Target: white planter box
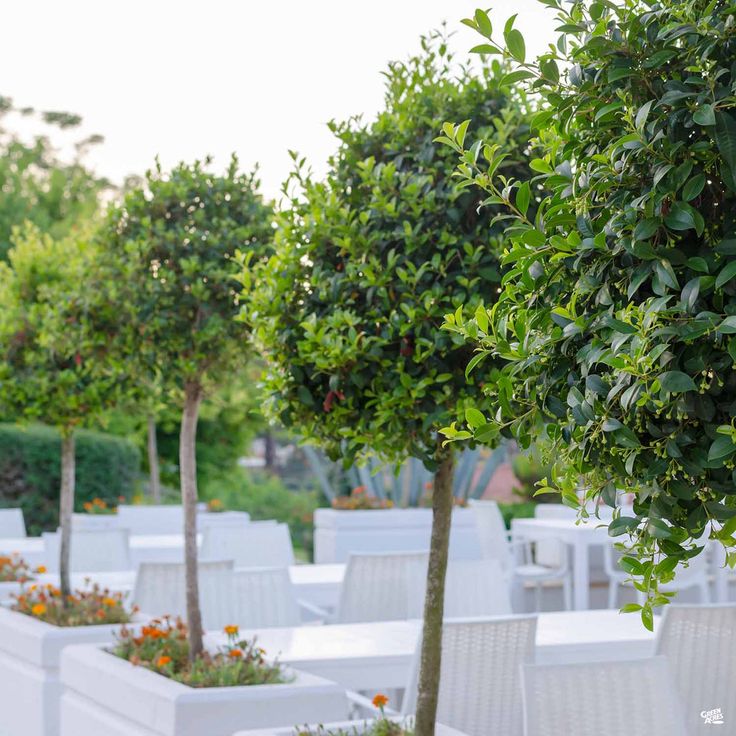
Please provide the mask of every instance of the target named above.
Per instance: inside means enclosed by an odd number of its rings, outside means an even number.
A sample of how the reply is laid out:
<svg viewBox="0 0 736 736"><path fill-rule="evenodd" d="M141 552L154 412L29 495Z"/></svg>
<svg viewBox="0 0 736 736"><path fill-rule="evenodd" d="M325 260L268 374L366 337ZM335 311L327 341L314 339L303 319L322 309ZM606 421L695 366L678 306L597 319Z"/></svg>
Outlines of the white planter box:
<svg viewBox="0 0 736 736"><path fill-rule="evenodd" d="M62 655L61 677L64 688L61 709L61 736L230 736L238 729L257 728L346 718L348 708L347 698L343 689L336 684L318 677L294 671L295 681L286 684L239 687L192 688L141 667L136 667L94 645L67 648Z"/></svg>
<svg viewBox="0 0 736 736"><path fill-rule="evenodd" d="M314 511L314 531L315 563L344 563L351 552L388 552L429 550L433 510L424 508L357 510L320 509ZM450 555L452 559L477 559L482 556L476 528L474 512L468 508L454 508L451 528Z"/></svg>
<svg viewBox="0 0 736 736"><path fill-rule="evenodd" d="M95 531L113 529L119 528L120 526L117 514L100 514L74 513L72 516L72 529L84 531L90 530Z"/></svg>
<svg viewBox="0 0 736 736"><path fill-rule="evenodd" d="M0 605L12 602L12 598L20 593L21 585L19 582L0 582ZM2 734L1 730L0 734Z"/></svg>
<svg viewBox="0 0 736 736"><path fill-rule="evenodd" d="M349 736L358 736L364 733L372 722L364 720L353 720L327 724L322 725L324 729L331 733L338 729L344 729ZM294 736L295 731L293 727L289 728L267 729L244 731L238 732L232 736ZM435 729L435 736L466 736L461 732L440 724L436 724ZM309 727L317 734L317 726ZM392 720L402 722L401 718Z"/></svg>
<svg viewBox="0 0 736 736"><path fill-rule="evenodd" d="M206 511L198 513L198 530L201 531L206 527L219 527L244 526L250 522L250 517L247 512L237 511L211 512Z"/></svg>
<svg viewBox="0 0 736 736"><path fill-rule="evenodd" d="M112 641L114 632L119 629L120 625L104 625L77 627L58 627L38 620L24 614L0 608L0 735L5 736L58 736L59 730L61 686L59 672L61 652L67 645L85 643L107 643Z"/></svg>

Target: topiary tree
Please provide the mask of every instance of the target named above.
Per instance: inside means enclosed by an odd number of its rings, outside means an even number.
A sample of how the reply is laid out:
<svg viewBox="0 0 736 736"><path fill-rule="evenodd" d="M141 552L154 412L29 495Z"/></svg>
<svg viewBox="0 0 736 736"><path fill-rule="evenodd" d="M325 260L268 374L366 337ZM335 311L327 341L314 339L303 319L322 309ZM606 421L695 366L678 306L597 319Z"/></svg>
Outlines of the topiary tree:
<svg viewBox="0 0 736 736"><path fill-rule="evenodd" d="M240 364L248 353L243 343L247 331L243 323L234 319L239 312L242 287L235 279L251 257L266 253L272 237L272 209L261 200L255 174L240 174L235 156L222 177L207 171L210 161L181 164L165 175L159 166L147 174L145 186L129 191L120 207L111 211L103 236L109 256L113 261L127 294L129 329L124 351L140 360L147 371L141 380L153 375L161 375L166 390L176 391L182 409L179 448L180 481L185 520L185 546L187 609L191 660L202 653L202 629L197 576L196 516L197 490L195 444L199 410L204 394ZM235 260L241 251L244 258Z"/></svg>
<svg viewBox="0 0 736 736"><path fill-rule="evenodd" d="M65 604L70 591L71 519L74 505L75 483L75 429L94 423L102 412L111 407L126 390L125 367L120 365L109 346L118 326L114 295L115 285L107 281L97 263L99 255L90 240L70 236L59 241L42 234L35 226L27 225L23 231L16 231L14 247L9 251L9 263L0 262L0 346L3 358L0 362L0 406L11 415L27 421L38 421L58 428L61 434L60 532L60 582Z"/></svg>
<svg viewBox="0 0 736 736"><path fill-rule="evenodd" d="M441 35L422 40L422 54L388 67L385 108L370 125L355 119L329 125L339 143L324 181L315 181L295 155L296 170L285 188L291 206L281 215L276 254L266 265L248 313L268 363L269 413L286 427L297 427L302 435L324 447L332 458L342 458L347 465L375 453L383 461L398 462L411 455L434 471L433 518L416 727L418 736L433 734L440 668L442 611L452 505L454 453L437 434L439 426L466 416L473 422L478 412L465 408L480 396L480 385L466 382L464 372L471 353L457 336L440 330L446 312L470 312L481 299L494 300L501 278L495 242L502 231L489 209L478 214L478 191L458 190L453 179L453 153L432 143L442 120L472 118L489 122L473 133L492 136L518 155L527 130L521 103L499 84L500 65L483 65L476 73L454 62ZM511 158L502 167L519 175L526 169Z"/></svg>
<svg viewBox="0 0 736 736"><path fill-rule="evenodd" d="M449 322L449 328L475 334L477 360L496 355L510 362L492 388L493 406L501 405L505 422L524 446L540 430L551 440L555 484L568 504L577 506L576 487L581 476L587 480L587 497L614 505L617 488L635 493L634 517L613 519L610 534L631 533L636 554L621 561L649 600L640 610L646 626L652 626L652 606L667 603L657 584L671 579L675 568L701 551L708 533L732 550L735 544L736 376L736 105L736 19L733 4L700 0L633 0L627 3L543 0L557 12L561 34L558 43L534 62L525 62L523 38L510 22L497 43L489 17L480 10L468 23L487 38L478 51L503 54L519 63L512 76L545 99L533 123L541 153L530 165L540 175L533 181L549 190L534 218L515 211L504 294L497 305L469 328ZM530 186L527 181L510 184L494 175L495 151L481 166L469 163L461 140L448 142L464 155L461 172L465 185L472 181L508 205Z"/></svg>

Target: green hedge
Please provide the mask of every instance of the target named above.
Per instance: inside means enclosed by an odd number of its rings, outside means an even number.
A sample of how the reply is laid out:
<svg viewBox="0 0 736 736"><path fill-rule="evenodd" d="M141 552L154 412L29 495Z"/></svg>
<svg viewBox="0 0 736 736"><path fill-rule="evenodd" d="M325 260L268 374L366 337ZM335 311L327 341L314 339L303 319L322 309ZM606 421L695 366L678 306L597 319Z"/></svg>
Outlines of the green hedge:
<svg viewBox="0 0 736 736"><path fill-rule="evenodd" d="M58 524L58 499L60 480L60 438L58 432L48 427L37 425L23 427L11 424L0 424L0 507L22 506L29 534L37 534L44 530L55 529ZM76 508L80 509L85 501L98 497L116 505L118 497L131 498L140 473L140 453L137 447L127 440L98 432L79 430L76 435Z"/></svg>

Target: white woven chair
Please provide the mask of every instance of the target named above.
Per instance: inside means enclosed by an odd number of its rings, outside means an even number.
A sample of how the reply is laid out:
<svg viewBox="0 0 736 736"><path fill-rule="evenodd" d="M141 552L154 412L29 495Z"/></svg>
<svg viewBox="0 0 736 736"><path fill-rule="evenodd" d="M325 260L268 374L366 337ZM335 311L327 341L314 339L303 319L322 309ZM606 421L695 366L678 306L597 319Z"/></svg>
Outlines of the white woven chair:
<svg viewBox="0 0 736 736"><path fill-rule="evenodd" d="M289 627L299 625L301 621L299 607L294 588L291 582L287 568L251 568L234 571L233 596L233 618L232 623L244 628Z"/></svg>
<svg viewBox="0 0 736 736"><path fill-rule="evenodd" d="M131 535L159 535L182 534L184 521L182 505L122 505L118 506L118 518L119 526L128 529Z"/></svg>
<svg viewBox="0 0 736 736"><path fill-rule="evenodd" d="M670 663L678 695L684 706L686 721L690 734L707 733L711 730L701 717L699 713L717 708L723 708L726 723L734 729L736 682L736 604L695 606L671 605L665 606L663 618L659 626L657 645L657 654L666 655Z"/></svg>
<svg viewBox="0 0 736 736"><path fill-rule="evenodd" d="M349 556L341 589L339 602L334 621L338 623L350 623L401 620L409 619L410 578L426 578L428 559L428 552L397 552L395 553L369 553L353 554Z"/></svg>
<svg viewBox="0 0 736 736"><path fill-rule="evenodd" d="M678 592L695 588L697 592L700 603L709 603L711 599L708 579L710 568L707 548L697 556L688 561L687 567L681 564L675 569L675 579L669 583L660 585L660 590L668 592ZM614 542L606 545L604 549L604 568L609 580L608 593L608 608L617 608L619 586L626 586L631 587L631 575L620 568L618 562L620 555L614 548ZM637 591L638 602L643 603L645 595Z"/></svg>
<svg viewBox="0 0 736 736"><path fill-rule="evenodd" d="M24 520L23 512L21 508L5 508L0 510L0 538L19 538L26 537L26 530Z"/></svg>
<svg viewBox="0 0 736 736"><path fill-rule="evenodd" d="M523 668L523 684L525 736L688 736L667 659L661 656L631 661L613 661L560 665L529 665Z"/></svg>
<svg viewBox="0 0 736 736"><path fill-rule="evenodd" d="M295 563L294 554L288 524L261 524L252 522L242 526L205 527L202 534L201 559L233 559L236 568L267 567L287 567Z"/></svg>
<svg viewBox="0 0 736 736"><path fill-rule="evenodd" d="M437 721L470 736L523 736L523 720L521 674L521 664L533 661L536 629L536 616L510 616L479 619L461 619L446 621L443 628L442 656ZM419 665L418 651L402 707L402 714L409 715L415 711ZM564 736L562 731L555 736Z"/></svg>
<svg viewBox="0 0 736 736"><path fill-rule="evenodd" d="M537 611L541 604L541 586L547 582L559 581L563 586L564 604L567 609L572 609L572 583L566 546L562 541L556 542L564 552L560 554L561 564L556 567L548 567L537 563L533 557L531 545L523 540L515 544L511 542L498 505L495 501L483 500L474 500L469 503L474 511L482 554L486 558L498 560L510 582L512 593L521 590L525 584L531 584L535 587Z"/></svg>
<svg viewBox="0 0 736 736"><path fill-rule="evenodd" d="M142 562L139 567L133 593L133 601L140 609L142 613L157 617L165 615L186 617L186 597L185 568L183 563L153 562ZM206 629L219 629L226 625L233 623L233 596L234 574L232 561L208 561L199 563L199 593L203 624Z"/></svg>
<svg viewBox="0 0 736 736"><path fill-rule="evenodd" d="M449 561L446 575L444 613L445 618L466 618L470 617L510 615L512 611L508 582L498 560L490 559ZM419 575L410 577L409 615L412 618L422 618L426 585L426 577Z"/></svg>
<svg viewBox="0 0 736 736"><path fill-rule="evenodd" d="M133 566L131 562L129 543L129 534L127 529L106 529L102 530L73 530L71 538L70 571L76 573L115 572L131 570ZM44 553L48 572L59 572L60 532L53 533L43 533Z"/></svg>

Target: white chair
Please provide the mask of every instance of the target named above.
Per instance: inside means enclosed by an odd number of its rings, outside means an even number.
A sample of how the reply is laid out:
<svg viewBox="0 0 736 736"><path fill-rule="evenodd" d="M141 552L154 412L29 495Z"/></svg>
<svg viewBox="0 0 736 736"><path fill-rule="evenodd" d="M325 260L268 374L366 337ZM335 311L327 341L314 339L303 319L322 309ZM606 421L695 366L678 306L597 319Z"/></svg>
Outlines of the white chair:
<svg viewBox="0 0 736 736"><path fill-rule="evenodd" d="M483 558L495 559L499 561L510 582L512 593L522 591L524 584L531 584L535 587L537 611L541 606L541 587L544 583L559 581L563 586L564 604L568 610L572 608L572 585L570 569L568 563L566 546L561 542L557 542L565 552L561 556L561 564L556 567L547 567L536 562L533 557L531 545L523 540L512 543L507 532L500 509L495 501L477 500L469 502L474 511Z"/></svg>
<svg viewBox="0 0 736 736"><path fill-rule="evenodd" d="M0 510L0 538L19 538L26 537L26 530L24 520L23 512L21 508L4 508Z"/></svg>
<svg viewBox="0 0 736 736"><path fill-rule="evenodd" d="M521 667L524 663L533 661L536 629L536 616L511 616L495 618L451 620L444 622L437 721L470 736L522 736L523 726ZM419 651L402 706L402 713L407 716L415 711L419 668Z"/></svg>
<svg viewBox="0 0 736 736"><path fill-rule="evenodd" d="M397 552L395 553L369 553L353 554L349 556L341 589L339 602L335 618L335 623L353 623L409 619L410 578L426 578L428 559L428 552Z"/></svg>
<svg viewBox="0 0 736 736"><path fill-rule="evenodd" d="M182 505L119 505L117 514L119 526L128 529L131 535L159 535L182 534L184 521Z"/></svg>
<svg viewBox="0 0 736 736"><path fill-rule="evenodd" d="M186 618L186 596L185 567L183 563L154 562L142 562L138 568L133 594L133 602L139 607L141 612L156 617L167 615ZM233 592L234 578L232 561L208 561L199 563L199 594L203 623L205 629L220 629L224 626L233 623Z"/></svg>
<svg viewBox="0 0 736 736"><path fill-rule="evenodd" d="M669 605L665 607L663 618L659 626L657 645L657 654L666 655L671 666L677 692L684 706L687 725L691 734L708 731L700 715L701 711L707 711L717 708L728 709L724 716L733 729L734 710L733 706L736 690L736 604L726 605L707 605L703 606Z"/></svg>
<svg viewBox="0 0 736 736"><path fill-rule="evenodd" d="M233 594L233 608L232 623L244 628L289 627L300 625L301 619L298 600L289 575L288 568L261 568L241 569L234 571Z"/></svg>
<svg viewBox="0 0 736 736"><path fill-rule="evenodd" d="M710 603L710 595L708 578L710 569L707 548L695 557L689 560L687 566L679 564L675 571L675 578L670 582L659 586L660 590L666 592L678 592L694 588L696 589L700 603ZM618 562L620 555L614 548L614 541L604 547L604 568L609 580L608 593L608 609L617 607L618 592L619 586L631 586L631 575L620 568ZM638 602L643 603L645 595L637 591Z"/></svg>
<svg viewBox="0 0 736 736"><path fill-rule="evenodd" d="M523 668L523 685L525 736L688 736L667 659L661 656L631 661L613 661L560 665L529 665Z"/></svg>
<svg viewBox="0 0 736 736"><path fill-rule="evenodd" d="M75 573L118 572L132 569L129 544L129 534L127 529L106 529L102 530L72 530L71 539L70 572ZM44 553L48 572L59 572L60 532L52 533L43 533Z"/></svg>
<svg viewBox="0 0 736 736"><path fill-rule="evenodd" d="M535 559L538 564L550 567L559 567L563 564L566 551L557 540L538 540L535 544ZM577 511L563 504L551 503L538 503L534 510L534 518L541 519L568 519L574 521L578 515Z"/></svg>
<svg viewBox="0 0 736 736"><path fill-rule="evenodd" d="M296 563L288 525L284 524L261 524L252 522L242 526L204 527L202 535L202 545L200 555L202 559L233 559L236 568L265 567L287 567Z"/></svg>
<svg viewBox="0 0 736 736"><path fill-rule="evenodd" d="M201 531L209 527L231 527L242 528L250 523L250 515L246 512L238 511L208 512L198 512L197 521L198 530Z"/></svg>
<svg viewBox="0 0 736 736"><path fill-rule="evenodd" d="M444 618L459 618L510 615L512 611L508 582L498 560L491 559L450 561L447 570L445 587ZM413 618L422 618L426 585L426 576L412 576L410 580L409 616Z"/></svg>

